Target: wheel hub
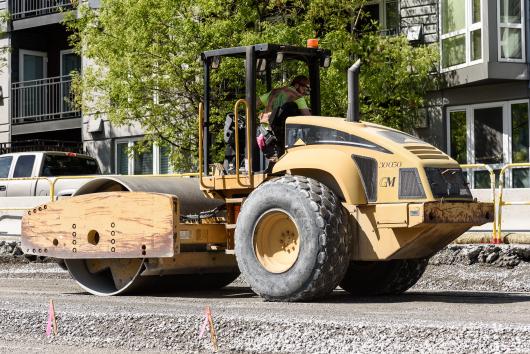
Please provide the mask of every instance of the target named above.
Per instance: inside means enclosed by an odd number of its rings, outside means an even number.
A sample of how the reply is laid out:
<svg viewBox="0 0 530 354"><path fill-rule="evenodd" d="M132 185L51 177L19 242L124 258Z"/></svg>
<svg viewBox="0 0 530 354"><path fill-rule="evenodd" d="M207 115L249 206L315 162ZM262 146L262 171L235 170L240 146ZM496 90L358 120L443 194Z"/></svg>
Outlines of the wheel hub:
<svg viewBox="0 0 530 354"><path fill-rule="evenodd" d="M279 210L271 210L261 216L255 227L253 243L256 256L261 265L268 271L272 273L282 273L290 269L295 263L298 257L300 246L300 239L297 227L290 215L283 211Z"/></svg>

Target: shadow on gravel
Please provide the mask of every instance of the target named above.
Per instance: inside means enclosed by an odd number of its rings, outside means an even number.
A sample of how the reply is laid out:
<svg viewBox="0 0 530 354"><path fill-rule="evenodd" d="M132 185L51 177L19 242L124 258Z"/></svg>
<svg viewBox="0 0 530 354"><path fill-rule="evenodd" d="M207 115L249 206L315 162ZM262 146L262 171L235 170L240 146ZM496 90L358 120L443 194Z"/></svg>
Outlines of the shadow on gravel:
<svg viewBox="0 0 530 354"><path fill-rule="evenodd" d="M206 290L184 291L162 291L154 293L150 293L147 295L154 297L168 297L191 298L212 298L217 299L240 298L252 298L258 296L247 287L227 287L222 289L216 290ZM138 293L134 295L143 295L145 294Z"/></svg>
<svg viewBox="0 0 530 354"><path fill-rule="evenodd" d="M365 303L389 303L422 302L457 303L486 304L502 304L511 303L530 302L530 295L515 293L475 292L462 291L410 292L401 295L389 296L374 296L370 297L364 296L355 297L342 290L337 289L330 296L312 303L332 304ZM160 297L183 298L226 299L241 299L260 298L248 287L230 286L217 290L209 290L179 291L158 289L158 291L148 290L126 294L118 295L122 297L134 296L159 298ZM95 296L87 292L76 292L64 293L70 295L78 295Z"/></svg>
<svg viewBox="0 0 530 354"><path fill-rule="evenodd" d="M488 304L500 304L526 302L530 302L530 295L525 294L513 293L481 292L456 291L416 292L408 292L400 295L390 296L354 297L343 291L336 290L331 297L319 302L324 303L392 303L415 302L432 302L455 303Z"/></svg>
<svg viewBox="0 0 530 354"><path fill-rule="evenodd" d="M216 290L196 290L190 291L160 288L156 289L144 289L130 293L122 294L118 295L121 297L135 296L152 297L163 297L186 298L208 298L217 299L240 298L252 298L258 296L248 287L229 287L231 286ZM66 295L78 295L95 296L87 292L79 291L81 292L67 292Z"/></svg>

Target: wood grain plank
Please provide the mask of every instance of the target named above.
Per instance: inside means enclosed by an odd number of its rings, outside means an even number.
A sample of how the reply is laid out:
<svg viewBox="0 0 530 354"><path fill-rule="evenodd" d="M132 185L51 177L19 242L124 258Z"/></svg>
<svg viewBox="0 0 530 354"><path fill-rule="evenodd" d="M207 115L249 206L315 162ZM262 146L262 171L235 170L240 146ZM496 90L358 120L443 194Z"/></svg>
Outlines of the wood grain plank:
<svg viewBox="0 0 530 354"><path fill-rule="evenodd" d="M177 197L170 195L140 192L108 192L84 195L65 199L52 203L41 205L36 212L31 211L23 217L21 242L23 251L28 254L42 255L66 259L73 258L132 258L155 257L171 257L174 253L174 230L178 227L179 217Z"/></svg>

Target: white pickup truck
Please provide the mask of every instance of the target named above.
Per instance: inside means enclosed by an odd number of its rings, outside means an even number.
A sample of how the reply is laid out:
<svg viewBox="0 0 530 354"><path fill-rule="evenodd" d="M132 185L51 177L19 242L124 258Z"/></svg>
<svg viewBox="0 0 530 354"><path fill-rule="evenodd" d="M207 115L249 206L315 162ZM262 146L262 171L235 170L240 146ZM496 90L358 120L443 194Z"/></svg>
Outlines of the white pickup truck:
<svg viewBox="0 0 530 354"><path fill-rule="evenodd" d="M57 198L71 195L89 179L71 179L63 176L84 176L97 175L101 173L97 161L90 156L68 152L20 152L0 155L0 236L16 236L20 235L21 218L25 210L50 201L51 183L54 183L54 197ZM61 177L56 181L57 177Z"/></svg>

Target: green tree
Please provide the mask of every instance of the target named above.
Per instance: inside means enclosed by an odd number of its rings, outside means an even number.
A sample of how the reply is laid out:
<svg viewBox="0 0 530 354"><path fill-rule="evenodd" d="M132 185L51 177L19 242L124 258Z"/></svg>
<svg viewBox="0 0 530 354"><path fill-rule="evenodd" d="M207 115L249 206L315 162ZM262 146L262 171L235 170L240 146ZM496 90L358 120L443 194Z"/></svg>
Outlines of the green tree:
<svg viewBox="0 0 530 354"><path fill-rule="evenodd" d="M146 146L153 142L173 147L172 162L179 169L186 170L194 167L197 144L197 108L202 96L202 66L198 59L203 50L266 42L304 46L307 39L318 35L322 47L332 50L332 66L322 72L322 114L344 118L347 105L346 71L356 58L361 58L363 62L361 73L361 109L362 119L410 131L417 107L422 107L424 94L430 81L429 74L437 60L437 50L431 46L411 47L404 37L384 37L372 31L359 36L364 0L279 0L273 1L241 0L122 0L118 1L102 0L100 9L94 10L82 5L78 19L66 22L73 33L71 40L75 48L94 65L89 65L76 80L78 103L84 111L96 115L105 114L114 125L123 126L139 124L146 132ZM212 78L215 123L221 132L224 112L229 111L243 84L242 63L227 60ZM220 156L222 152L222 142L219 135L214 142L214 148Z"/></svg>

